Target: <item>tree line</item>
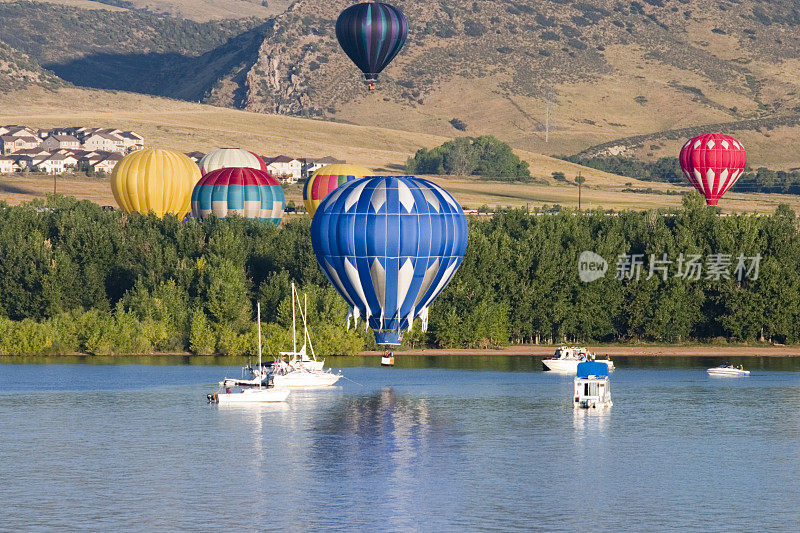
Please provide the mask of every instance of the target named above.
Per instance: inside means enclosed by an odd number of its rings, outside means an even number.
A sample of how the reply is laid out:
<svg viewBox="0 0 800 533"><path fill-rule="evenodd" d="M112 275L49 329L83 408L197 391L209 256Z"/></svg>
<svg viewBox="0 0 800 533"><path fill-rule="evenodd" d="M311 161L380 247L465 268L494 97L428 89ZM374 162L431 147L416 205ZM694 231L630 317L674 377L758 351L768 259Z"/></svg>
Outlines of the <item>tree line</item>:
<svg viewBox="0 0 800 533"><path fill-rule="evenodd" d="M574 155L572 156L562 156L561 159L607 172L623 176L646 181L666 182L683 185L689 185L681 170L679 159L675 157L664 157L652 162L643 161L633 158L620 156L606 157L586 157ZM782 171L777 171L764 167L760 167L754 170L747 166L745 171L730 190L734 192L756 192L767 193L800 194L800 170Z"/></svg>
<svg viewBox="0 0 800 533"><path fill-rule="evenodd" d="M678 342L715 340L797 342L800 333L800 240L795 213L783 205L772 216L721 215L692 193L678 210L608 213L566 211L550 214L514 210L469 220L470 241L461 269L431 308L429 331L423 334L418 323L403 343L407 346L454 347L495 347L510 343L613 342L626 341ZM295 217L280 228L239 218L180 221L104 210L90 202L55 196L13 208L0 204L0 354L44 354L75 353L106 354L174 352L248 354L256 347L255 301L262 303L264 353L277 353L291 345L291 282L308 294L310 327L318 354L352 354L366 348L376 348L371 333L363 328L344 330L346 305L320 272L310 244L308 217ZM605 275L591 282L581 281L578 261L584 251L594 252L608 263ZM692 259L703 269L696 277L679 276ZM727 260L726 274L712 272L711 258ZM747 272L736 272L737 258L748 257ZM755 271L752 258L760 258Z"/></svg>

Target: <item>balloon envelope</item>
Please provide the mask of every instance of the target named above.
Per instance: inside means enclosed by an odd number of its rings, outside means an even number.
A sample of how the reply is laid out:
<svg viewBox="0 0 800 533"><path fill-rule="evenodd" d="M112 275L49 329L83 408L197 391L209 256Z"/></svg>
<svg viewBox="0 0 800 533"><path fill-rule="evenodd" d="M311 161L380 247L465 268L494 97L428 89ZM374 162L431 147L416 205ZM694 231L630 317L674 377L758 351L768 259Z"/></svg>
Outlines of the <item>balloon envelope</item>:
<svg viewBox="0 0 800 533"><path fill-rule="evenodd" d="M221 168L240 167L250 168L267 171L266 164L262 158L251 152L242 149L234 148L221 148L210 151L198 162L202 175Z"/></svg>
<svg viewBox="0 0 800 533"><path fill-rule="evenodd" d="M686 178L706 199L708 205L716 205L724 193L736 182L743 172L746 164L746 153L744 147L733 137L722 134L703 134L690 139L683 147L680 154L680 164Z"/></svg>
<svg viewBox="0 0 800 533"><path fill-rule="evenodd" d="M213 213L217 217L224 218L234 213L246 218L266 220L278 225L284 213L285 199L283 190L278 182L264 171L247 168L223 168L205 174L194 188L191 199L192 215L201 218Z"/></svg>
<svg viewBox="0 0 800 533"><path fill-rule="evenodd" d="M353 180L339 187L325 198L319 206L311 224L312 245L321 269L350 307L349 317L363 317L374 331L378 344L400 344L403 331L411 328L414 319L420 316L426 329L429 305L448 283L460 265L467 246L468 233L466 218L461 207L449 193L429 181L411 176L378 176Z"/></svg>
<svg viewBox="0 0 800 533"><path fill-rule="evenodd" d="M327 195L339 186L349 181L363 177L370 173L368 169L353 165L336 164L324 166L316 170L307 180L304 186L303 193L303 199L306 209L310 216L313 216L318 206L324 198Z"/></svg>
<svg viewBox="0 0 800 533"><path fill-rule="evenodd" d="M189 212L192 189L201 176L198 166L186 155L177 151L162 149L144 149L127 154L115 167L111 177L111 186L114 197L120 207L127 213L138 212L146 214L152 210L159 218L169 213L183 219Z"/></svg>
<svg viewBox="0 0 800 533"><path fill-rule="evenodd" d="M378 2L374 3L360 3L349 7L340 14L336 23L336 35L340 45L346 54L363 73L366 81L374 82L379 74L403 48L408 32L408 23L402 12L397 8L388 4Z"/></svg>

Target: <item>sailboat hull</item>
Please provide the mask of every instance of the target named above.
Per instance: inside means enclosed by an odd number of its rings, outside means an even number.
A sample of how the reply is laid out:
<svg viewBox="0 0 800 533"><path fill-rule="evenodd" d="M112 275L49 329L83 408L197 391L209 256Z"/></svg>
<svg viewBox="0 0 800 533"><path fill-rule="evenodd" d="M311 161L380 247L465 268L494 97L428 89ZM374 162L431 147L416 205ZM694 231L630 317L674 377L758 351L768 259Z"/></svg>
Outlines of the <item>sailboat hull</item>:
<svg viewBox="0 0 800 533"><path fill-rule="evenodd" d="M222 404L239 403L271 403L284 402L290 394L290 390L284 389L268 388L270 389L245 389L240 392L222 392L207 395L209 402Z"/></svg>
<svg viewBox="0 0 800 533"><path fill-rule="evenodd" d="M306 389L315 388L323 388L332 386L341 379L341 375L321 371L319 372L294 371L281 375L274 375L273 381L276 388L285 388L289 389L296 388L302 388Z"/></svg>

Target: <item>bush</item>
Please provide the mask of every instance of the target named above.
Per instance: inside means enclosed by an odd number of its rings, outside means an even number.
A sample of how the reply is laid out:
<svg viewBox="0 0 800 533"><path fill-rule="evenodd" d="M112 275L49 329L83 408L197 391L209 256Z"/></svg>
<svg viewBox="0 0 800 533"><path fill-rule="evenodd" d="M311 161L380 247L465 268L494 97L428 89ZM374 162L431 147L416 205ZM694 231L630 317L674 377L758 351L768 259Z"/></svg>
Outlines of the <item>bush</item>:
<svg viewBox="0 0 800 533"><path fill-rule="evenodd" d="M463 121L457 118L453 118L450 122L451 125L456 129L460 131L466 131L467 127L467 124Z"/></svg>
<svg viewBox="0 0 800 533"><path fill-rule="evenodd" d="M479 37L483 35L488 31L485 25L478 21L467 19L464 24L464 30L466 35L472 37Z"/></svg>

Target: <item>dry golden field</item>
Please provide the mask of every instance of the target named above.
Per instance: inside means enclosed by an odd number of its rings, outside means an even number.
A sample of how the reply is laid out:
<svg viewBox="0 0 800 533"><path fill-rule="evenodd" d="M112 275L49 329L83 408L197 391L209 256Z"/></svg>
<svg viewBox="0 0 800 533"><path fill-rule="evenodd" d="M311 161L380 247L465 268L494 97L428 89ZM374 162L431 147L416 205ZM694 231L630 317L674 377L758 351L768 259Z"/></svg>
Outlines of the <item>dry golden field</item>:
<svg viewBox="0 0 800 533"><path fill-rule="evenodd" d="M455 177L427 176L451 192L463 206L475 209L484 205L491 207L527 207L531 209L557 204L570 208L577 208L577 188L573 185L555 184L550 186L514 183L510 184L484 181L469 177ZM641 210L680 205L681 196L620 192L622 187L584 185L582 193L582 209L588 209ZM53 178L49 176L0 176L0 200L13 205L53 192ZM789 195L747 194L727 194L719 205L724 212L750 212L771 213L781 203L786 203L796 211L800 211L800 197ZM57 177L57 192L104 205L116 206L108 180L104 178L70 177ZM302 203L302 184L284 186L287 201L293 201L298 205Z"/></svg>
<svg viewBox="0 0 800 533"><path fill-rule="evenodd" d="M32 89L26 92L0 94L0 124L16 123L42 128L63 125L79 125L131 129L144 135L148 146L171 148L183 151L207 151L216 147L237 146L266 155L288 154L298 157L332 155L370 168L377 173L399 172L406 159L421 147L434 147L448 138L428 134L275 115L260 114L129 93L80 89L63 89L56 92ZM534 177L548 179L550 185L490 182L468 177L435 177L431 178L446 187L466 207L494 206L535 207L557 204L567 207L577 207L577 186L555 181L549 176L555 171L563 172L570 181L580 172L586 179L582 194L582 207L586 209L647 209L680 204L681 197L675 195L622 192L628 182L636 190L688 190L667 184L644 182L598 171L532 152L517 150L518 155L529 163ZM0 176L0 200L13 204L53 191L53 181L50 176ZM728 194L721 203L723 211L772 212L779 203L787 203L800 210L800 197L788 195ZM106 205L115 205L107 179L76 177L58 178L57 191ZM301 201L301 186L286 187L287 200Z"/></svg>

